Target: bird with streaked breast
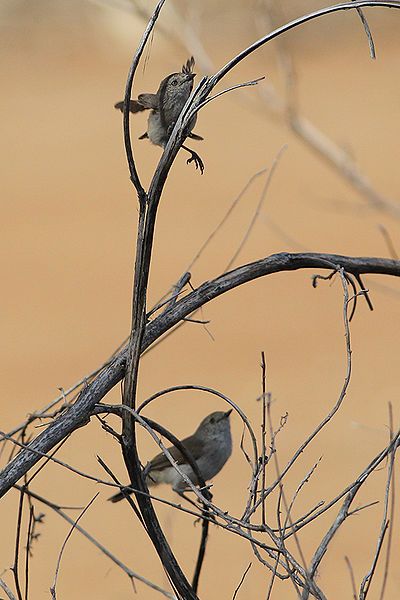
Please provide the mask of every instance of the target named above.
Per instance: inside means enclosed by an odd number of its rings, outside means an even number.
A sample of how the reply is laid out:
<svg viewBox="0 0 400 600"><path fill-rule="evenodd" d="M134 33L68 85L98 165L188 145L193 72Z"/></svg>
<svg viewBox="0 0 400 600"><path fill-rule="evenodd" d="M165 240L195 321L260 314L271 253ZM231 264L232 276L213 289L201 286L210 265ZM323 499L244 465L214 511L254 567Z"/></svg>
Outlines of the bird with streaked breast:
<svg viewBox="0 0 400 600"><path fill-rule="evenodd" d="M181 441L194 458L201 474L206 482L213 478L222 468L230 457L232 450L232 442L229 417L232 410L224 411L216 411L204 418L194 433ZM175 492L182 494L188 487L185 481L173 466L165 454L161 452L150 461L146 468L146 483L149 488L162 483L170 484ZM194 485L198 485L197 477L187 460L174 445L167 449L179 466L180 470L187 475ZM117 502L133 492L128 488L108 498L112 502Z"/></svg>

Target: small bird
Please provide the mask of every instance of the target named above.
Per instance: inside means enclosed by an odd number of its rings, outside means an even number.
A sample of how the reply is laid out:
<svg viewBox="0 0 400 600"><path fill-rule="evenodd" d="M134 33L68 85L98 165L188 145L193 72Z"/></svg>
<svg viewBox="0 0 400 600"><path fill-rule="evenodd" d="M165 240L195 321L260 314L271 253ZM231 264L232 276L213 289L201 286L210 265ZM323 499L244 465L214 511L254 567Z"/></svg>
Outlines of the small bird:
<svg viewBox="0 0 400 600"><path fill-rule="evenodd" d="M212 413L203 419L194 434L180 441L191 453L196 462L204 480L207 481L214 477L222 468L232 453L232 443L229 418L232 408L226 412L218 411ZM147 486L152 487L162 483L170 484L175 492L182 494L187 488L187 484L172 465L164 453L158 453L145 468ZM168 450L183 472L187 475L194 485L198 484L197 477L183 455L175 446L170 446ZM123 493L122 491L110 497L109 500L114 503L119 501L132 492L128 489Z"/></svg>
<svg viewBox="0 0 400 600"><path fill-rule="evenodd" d="M139 94L137 100L129 100L129 111L135 113L147 110L151 110L148 120L147 131L138 139L148 139L155 145L165 147L176 122L193 88L193 81L196 74L192 72L196 60L192 56L183 66L181 72L171 74L163 79L156 94L147 93ZM204 164L198 154L182 144L181 147L190 153L191 157L187 160L187 164L194 162L197 169L204 173ZM189 124L187 136L196 140L204 140L201 136L192 133L198 115L194 115ZM123 102L118 102L113 106L123 112Z"/></svg>

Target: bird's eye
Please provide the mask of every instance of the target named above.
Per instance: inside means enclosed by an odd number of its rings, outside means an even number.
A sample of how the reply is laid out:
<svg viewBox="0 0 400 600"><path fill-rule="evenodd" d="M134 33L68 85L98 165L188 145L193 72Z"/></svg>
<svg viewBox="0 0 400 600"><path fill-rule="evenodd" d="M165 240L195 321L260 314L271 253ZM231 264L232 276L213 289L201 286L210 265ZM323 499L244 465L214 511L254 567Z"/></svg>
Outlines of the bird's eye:
<svg viewBox="0 0 400 600"><path fill-rule="evenodd" d="M172 85L176 86L178 83L179 82L175 79L173 80L172 81Z"/></svg>

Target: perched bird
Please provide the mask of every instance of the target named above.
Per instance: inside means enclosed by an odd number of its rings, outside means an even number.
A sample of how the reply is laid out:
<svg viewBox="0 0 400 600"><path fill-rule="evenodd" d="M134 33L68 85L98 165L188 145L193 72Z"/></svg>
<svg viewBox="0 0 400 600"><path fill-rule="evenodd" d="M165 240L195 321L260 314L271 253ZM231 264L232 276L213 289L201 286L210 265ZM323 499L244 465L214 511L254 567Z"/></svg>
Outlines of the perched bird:
<svg viewBox="0 0 400 600"><path fill-rule="evenodd" d="M151 110L148 120L147 130L139 139L147 138L155 145L165 147L176 122L192 90L194 77L193 69L195 62L192 56L182 68L181 72L171 74L161 81L159 88L156 94L147 93L139 94L137 100L130 100L129 105L130 112L135 113L147 110ZM191 157L187 160L188 164L193 161L203 174L204 164L198 154L182 144L181 147L190 153ZM194 115L189 124L187 136L196 140L202 140L202 137L192 133L198 116ZM123 102L118 102L115 107L123 112Z"/></svg>
<svg viewBox="0 0 400 600"><path fill-rule="evenodd" d="M190 452L195 460L204 480L207 481L214 477L222 468L230 456L232 449L232 443L229 418L232 408L226 412L218 411L212 413L203 419L194 434L180 441ZM174 491L181 495L188 486L164 454L160 453L153 458L145 469L146 475L146 482L149 487L155 486L161 483L166 483L172 485ZM184 456L176 447L172 446L167 449L183 471L195 485L199 484L196 475ZM112 502L117 502L123 499L127 493L133 493L127 489L124 493L120 492L108 498Z"/></svg>

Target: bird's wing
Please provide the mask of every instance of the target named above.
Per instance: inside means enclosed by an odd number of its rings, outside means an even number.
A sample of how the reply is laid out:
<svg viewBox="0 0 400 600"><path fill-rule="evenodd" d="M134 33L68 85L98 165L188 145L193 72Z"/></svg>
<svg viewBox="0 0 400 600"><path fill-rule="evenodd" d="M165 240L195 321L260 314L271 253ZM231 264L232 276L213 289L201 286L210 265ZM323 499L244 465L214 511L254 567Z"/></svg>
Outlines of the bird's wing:
<svg viewBox="0 0 400 600"><path fill-rule="evenodd" d="M143 106L143 109L158 109L158 96L155 94L143 93L145 94L139 94L137 102L141 105Z"/></svg>
<svg viewBox="0 0 400 600"><path fill-rule="evenodd" d="M146 108L142 104L135 100L130 100L129 103L129 112L134 113L135 113L146 110ZM119 109L122 113L123 111L124 102L120 101L114 105L114 108Z"/></svg>
<svg viewBox="0 0 400 600"><path fill-rule="evenodd" d="M167 468L171 466L171 464L167 457L161 452L153 458L150 462L150 472L153 470L161 470ZM201 456L203 452L204 443L195 438L196 439L191 438L190 443L190 448L192 456L196 460ZM174 445L168 448L168 449L174 459L179 465L187 462L182 454ZM185 438L182 442L183 446L189 438Z"/></svg>
<svg viewBox="0 0 400 600"><path fill-rule="evenodd" d="M137 100L129 100L129 110L131 113L135 113L150 109L158 109L158 105L157 96L154 94L140 94ZM123 111L124 102L122 101L115 104L114 107L119 110Z"/></svg>

